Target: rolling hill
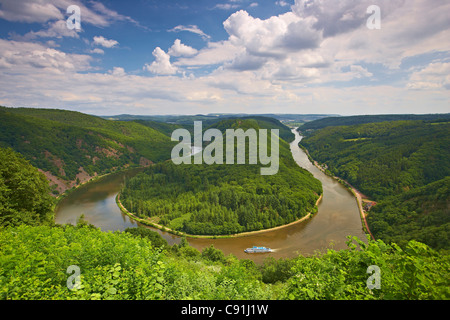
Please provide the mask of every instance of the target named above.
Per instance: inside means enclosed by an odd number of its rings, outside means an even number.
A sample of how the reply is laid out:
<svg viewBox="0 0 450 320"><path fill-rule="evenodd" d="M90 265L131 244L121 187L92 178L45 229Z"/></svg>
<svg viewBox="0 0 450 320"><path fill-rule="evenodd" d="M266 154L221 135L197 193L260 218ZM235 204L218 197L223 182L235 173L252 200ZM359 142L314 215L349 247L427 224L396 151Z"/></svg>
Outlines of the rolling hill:
<svg viewBox="0 0 450 320"><path fill-rule="evenodd" d="M418 240L436 248L450 248L450 213L449 209L450 193L449 187L450 165L450 122L436 121L396 121L347 126L334 126L316 130L301 141L301 145L308 150L313 159L326 166L330 173L345 180L378 204L370 210L367 220L374 237L389 241L395 240L398 244L405 244L410 240Z"/></svg>
<svg viewBox="0 0 450 320"><path fill-rule="evenodd" d="M144 166L152 163L169 159L171 149L175 144L169 137L154 129L135 122L119 121L111 121L77 112L51 109L11 108L0 107L0 147L9 147L23 155L34 166L43 171L51 182L54 194L58 194L97 175L101 175L115 170L132 166Z"/></svg>

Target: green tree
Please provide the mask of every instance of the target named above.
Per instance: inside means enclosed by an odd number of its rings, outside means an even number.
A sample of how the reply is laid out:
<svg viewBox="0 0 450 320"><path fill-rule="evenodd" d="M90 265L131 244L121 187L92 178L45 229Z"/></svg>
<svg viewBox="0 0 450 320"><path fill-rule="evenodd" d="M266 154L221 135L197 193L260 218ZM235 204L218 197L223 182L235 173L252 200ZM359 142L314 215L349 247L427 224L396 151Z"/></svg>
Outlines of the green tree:
<svg viewBox="0 0 450 320"><path fill-rule="evenodd" d="M225 257L222 251L218 249L216 249L212 244L211 246L203 249L201 254L203 258L204 258L213 262L223 261L225 258Z"/></svg>
<svg viewBox="0 0 450 320"><path fill-rule="evenodd" d="M10 149L0 148L0 225L17 225L23 223L35 225L52 222L52 213L53 199L50 195L50 189L46 177L19 154Z"/></svg>

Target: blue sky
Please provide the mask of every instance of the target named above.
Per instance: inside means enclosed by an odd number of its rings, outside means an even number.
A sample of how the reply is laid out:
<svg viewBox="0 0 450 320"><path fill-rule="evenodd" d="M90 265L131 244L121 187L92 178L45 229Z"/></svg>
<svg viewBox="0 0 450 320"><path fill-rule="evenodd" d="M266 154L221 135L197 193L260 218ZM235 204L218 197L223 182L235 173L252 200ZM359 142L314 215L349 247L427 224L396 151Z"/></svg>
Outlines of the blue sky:
<svg viewBox="0 0 450 320"><path fill-rule="evenodd" d="M329 113L347 115L356 114L403 113L450 113L450 2L446 0L284 0L164 0L101 1L89 0L0 0L0 104L13 107L59 108L101 115L128 114L187 114L229 112L258 113ZM70 4L80 7L81 30L68 30L66 22L70 15L65 11ZM380 8L380 29L369 29L366 22L373 14L366 9L373 4Z"/></svg>

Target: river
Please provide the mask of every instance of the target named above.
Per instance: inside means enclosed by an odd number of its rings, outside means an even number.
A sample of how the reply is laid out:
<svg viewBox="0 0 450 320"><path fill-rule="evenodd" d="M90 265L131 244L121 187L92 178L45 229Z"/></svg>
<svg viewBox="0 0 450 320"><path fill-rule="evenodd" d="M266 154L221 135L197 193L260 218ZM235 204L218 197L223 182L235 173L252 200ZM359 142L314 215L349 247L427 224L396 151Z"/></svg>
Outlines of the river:
<svg viewBox="0 0 450 320"><path fill-rule="evenodd" d="M318 251L324 252L328 247L337 250L346 248L347 235L356 236L365 241L366 237L362 229L362 224L356 200L352 193L334 179L324 174L311 163L303 150L297 146L302 137L294 129L295 139L290 145L292 154L298 165L309 171L323 184L323 198L318 207L318 211L311 219L279 229L242 237L219 239L206 239L188 238L189 244L200 250L212 244L226 255L231 253L237 257L251 259L258 263L262 262L264 258L271 256L275 258L291 258L299 254L310 255ZM60 224L69 223L75 224L78 217L83 213L87 221L105 231L123 230L129 227L135 227L139 225L120 211L114 199L122 187L125 180L143 169L131 169L131 170L112 174L82 186L71 193L59 203L55 213L55 222ZM275 252L263 254L245 254L243 250L254 245L270 247ZM170 244L178 243L181 239L175 235L153 228Z"/></svg>

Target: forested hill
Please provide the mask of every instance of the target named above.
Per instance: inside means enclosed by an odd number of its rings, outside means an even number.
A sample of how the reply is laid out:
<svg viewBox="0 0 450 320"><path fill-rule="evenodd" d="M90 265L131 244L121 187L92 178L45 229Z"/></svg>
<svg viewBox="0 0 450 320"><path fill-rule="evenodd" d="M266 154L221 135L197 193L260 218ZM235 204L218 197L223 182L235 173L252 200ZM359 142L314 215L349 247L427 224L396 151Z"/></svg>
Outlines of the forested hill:
<svg viewBox="0 0 450 320"><path fill-rule="evenodd" d="M150 163L170 159L171 148L176 144L169 137L152 128L133 122L111 121L77 112L51 109L13 108L0 107L0 147L10 147L24 156L34 166L43 171L51 182L54 194L58 194L73 186L94 176L110 172L113 170L131 166L149 165Z"/></svg>
<svg viewBox="0 0 450 320"><path fill-rule="evenodd" d="M303 125L300 129L303 133L308 130L312 130L321 129L326 127L335 126L354 125L372 123L384 122L393 121L419 120L426 121L442 121L446 122L450 121L450 114L428 114L424 115L406 114L399 114L397 115L360 115L354 116L332 117L328 117L308 122Z"/></svg>
<svg viewBox="0 0 450 320"><path fill-rule="evenodd" d="M224 121L217 117L208 117L203 120L200 116L191 116L190 121L187 122L188 116L185 116L183 121L179 120L180 123L165 122L150 120L132 120L136 122L155 129L169 136L170 136L175 129L180 128L187 128L193 135L194 121L202 121L202 126L203 132L209 128L220 126L220 129L232 129L232 126L236 126L236 119L243 120L249 120L252 125L262 129L278 129L282 139L288 142L292 142L294 139L294 134L290 131L292 130L278 120L273 118L260 116L238 117L227 117Z"/></svg>
<svg viewBox="0 0 450 320"><path fill-rule="evenodd" d="M409 240L416 239L437 248L450 248L450 213L449 209L450 193L450 148L450 123L443 121L428 122L420 121L395 121L351 126L329 127L315 131L300 142L320 164L326 164L331 173L346 180L367 196L378 203L370 212L368 216L369 226L375 237L389 241L394 240L398 243L405 243Z"/></svg>
<svg viewBox="0 0 450 320"><path fill-rule="evenodd" d="M121 201L127 209L143 219L149 218L153 222L166 226L171 229L189 234L216 235L237 233L270 228L295 221L316 210L315 204L322 192L321 184L307 171L299 167L293 159L287 142L280 138L279 151L280 157L278 174L261 176L259 164L224 164L185 164L175 165L170 161L158 164L129 180L121 193ZM250 119L233 119L220 122L212 126L225 134L224 129L259 129L258 121Z"/></svg>
<svg viewBox="0 0 450 320"><path fill-rule="evenodd" d="M227 129L233 129L241 127L244 131L248 128L252 128L256 130L263 129L278 129L280 138L287 142L292 142L295 137L290 128L283 124L277 119L260 116L250 116L252 117L234 118L219 121L216 123L210 125L209 128L217 128L223 132Z"/></svg>

